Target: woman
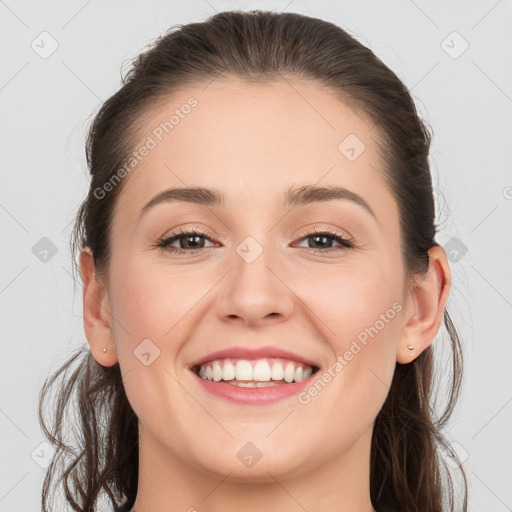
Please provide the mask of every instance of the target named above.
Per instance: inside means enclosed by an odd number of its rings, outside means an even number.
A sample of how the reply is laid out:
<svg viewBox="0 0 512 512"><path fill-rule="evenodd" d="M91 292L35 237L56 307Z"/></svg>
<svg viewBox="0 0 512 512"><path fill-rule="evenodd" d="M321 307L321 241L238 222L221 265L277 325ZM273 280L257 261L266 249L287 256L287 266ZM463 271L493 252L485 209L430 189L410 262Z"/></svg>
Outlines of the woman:
<svg viewBox="0 0 512 512"><path fill-rule="evenodd" d="M84 327L88 344L47 381L41 393L40 416L47 436L59 447L45 479L42 498L44 511L61 462L65 497L74 510L92 511L100 495L107 495L114 510L138 512L191 510L387 511L430 512L455 509L452 480L442 459L443 452L458 460L441 433L458 398L462 374L460 343L445 306L452 280L445 252L436 242L435 212L428 160L430 137L405 86L373 53L340 28L328 22L293 13L221 12L206 21L173 28L137 59L119 91L105 102L91 126L86 149L92 184L78 213L73 241L83 285ZM449 404L439 419L432 408L433 342L443 320L449 334L454 358ZM53 425L45 427L42 413L49 388L63 378ZM74 404L78 406L76 440L67 439L63 414ZM464 482L464 511L467 505L466 476L460 466Z"/></svg>

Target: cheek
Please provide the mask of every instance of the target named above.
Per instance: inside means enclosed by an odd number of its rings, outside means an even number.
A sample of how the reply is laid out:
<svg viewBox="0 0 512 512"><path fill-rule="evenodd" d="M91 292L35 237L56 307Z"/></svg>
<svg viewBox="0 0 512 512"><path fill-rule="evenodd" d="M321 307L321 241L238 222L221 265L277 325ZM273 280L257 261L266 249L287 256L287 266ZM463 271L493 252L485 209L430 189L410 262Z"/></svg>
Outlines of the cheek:
<svg viewBox="0 0 512 512"><path fill-rule="evenodd" d="M127 397L139 420L151 430L156 429L159 424L173 424L174 418L163 404L179 404L182 399L182 392L174 379L179 377L176 373L174 364L181 345L181 340L186 338L182 328L186 323L186 314L191 308L190 302L194 299L193 287L185 286L182 280L177 277L163 277L165 273L158 265L148 265L143 262L134 260L134 262L118 268L111 294L112 296L114 337ZM197 289L198 297L201 290Z"/></svg>
<svg viewBox="0 0 512 512"><path fill-rule="evenodd" d="M118 267L112 281L115 285L111 290L114 320L113 319L114 336L119 361L123 374L127 376L126 389L134 410L138 407L143 411L155 410L166 392L175 393L177 389L173 377L179 378L177 362L182 347L195 327L195 305L205 300L205 293L211 285L211 279L200 270L186 270L184 266L169 267L154 262L150 264L134 258L133 262ZM168 403L176 403L176 396Z"/></svg>
<svg viewBox="0 0 512 512"><path fill-rule="evenodd" d="M400 324L399 320L402 308L399 282L390 278L379 266L340 270L317 274L313 283L303 289L300 296L307 306L306 311L312 311L315 324L332 350L329 367L318 376L319 384L313 384L303 397L306 409L316 421L332 425L332 429L340 435L340 439L351 439L359 432L371 425L387 396L394 372L396 355L395 345Z"/></svg>
<svg viewBox="0 0 512 512"><path fill-rule="evenodd" d="M338 353L345 351L352 340L358 340L362 346L372 340L387 338L389 333L394 330L400 306L399 283L387 275L380 266L366 265L362 267L358 265L350 268L332 268L315 272L311 278L302 282L300 296L316 317L316 324L320 326L324 335Z"/></svg>
<svg viewBox="0 0 512 512"><path fill-rule="evenodd" d="M123 269L119 269L116 278L112 280L115 286L112 290L113 304L115 308L112 313L127 330L116 329L121 339L126 339L126 331L130 333L130 343L139 343L145 338L154 338L156 343L163 344L169 337L169 332L178 321L185 316L195 303L199 301L204 292L200 284L202 278L200 272L185 272L183 266L171 271L167 268L157 263L149 264L147 262L134 260L134 262L125 265Z"/></svg>
<svg viewBox="0 0 512 512"><path fill-rule="evenodd" d="M318 401L334 416L343 415L342 410L357 416L363 421L372 421L384 401L391 383L396 363L396 346L400 324L399 320L402 308L399 280L386 273L385 266L375 264L334 269L330 269L324 273L316 273L315 279L306 284L301 293L308 310L314 312L315 323L332 350L330 373L324 376L328 389L322 392L323 399ZM368 408L361 408L362 403L367 404Z"/></svg>

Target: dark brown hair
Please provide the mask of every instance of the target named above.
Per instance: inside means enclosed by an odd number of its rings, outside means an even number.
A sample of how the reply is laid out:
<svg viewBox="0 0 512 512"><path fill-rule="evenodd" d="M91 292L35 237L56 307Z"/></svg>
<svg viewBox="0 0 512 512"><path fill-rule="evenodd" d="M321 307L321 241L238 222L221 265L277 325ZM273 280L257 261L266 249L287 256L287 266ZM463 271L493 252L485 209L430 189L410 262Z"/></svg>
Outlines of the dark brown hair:
<svg viewBox="0 0 512 512"><path fill-rule="evenodd" d="M95 194L121 167L140 137L143 117L175 90L206 83L219 77L237 77L248 82L262 83L287 79L313 82L331 91L374 124L376 140L385 168L383 173L399 207L402 249L408 278L424 276L428 269L428 250L436 244L435 206L428 158L431 135L418 115L410 93L395 74L370 50L338 26L326 21L294 13L257 11L220 12L203 22L174 26L138 57L124 77L122 87L103 104L93 121L88 134L86 153L91 179L89 192L78 212L71 244L74 257L85 245L92 249L97 277L104 278L108 270L112 213L126 178L101 199ZM115 508L122 500L130 509L135 500L138 484L138 422L125 393L118 363L108 369L96 363L85 344L45 382L40 394L39 415L45 434L58 448L45 477L42 495L43 510L47 511L54 478L62 484L67 501L75 511L92 512L100 494L105 494ZM459 338L446 308L443 319L450 340L451 362L450 387L446 407L438 418L433 406L434 343L409 364L397 364L389 393L376 418L371 447L370 486L371 500L377 512L391 506L411 512L437 512L455 509L453 483L443 454L457 462L463 481L463 511L467 510L467 483L465 473L443 431L458 399L462 380L462 353ZM60 380L52 424L46 427L43 415L50 389ZM65 412L76 406L72 431L65 430Z"/></svg>

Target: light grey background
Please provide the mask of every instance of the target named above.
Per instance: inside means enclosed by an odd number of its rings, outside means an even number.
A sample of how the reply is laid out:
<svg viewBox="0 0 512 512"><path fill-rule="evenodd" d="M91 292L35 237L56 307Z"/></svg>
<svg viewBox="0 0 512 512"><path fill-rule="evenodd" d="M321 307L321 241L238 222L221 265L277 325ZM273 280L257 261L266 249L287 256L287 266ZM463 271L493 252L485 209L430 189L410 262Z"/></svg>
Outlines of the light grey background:
<svg viewBox="0 0 512 512"><path fill-rule="evenodd" d="M465 348L466 375L463 394L447 432L461 454L470 482L470 510L512 511L512 384L511 380L512 246L512 66L512 1L457 1L303 1L235 2L218 0L160 1L0 1L0 30L1 52L0 83L1 168L0 213L1 228L0 307L2 318L0 421L0 512L38 511L44 471L41 467L50 454L37 420L37 396L44 379L66 359L73 348L84 342L80 282L74 294L69 243L72 221L88 187L83 138L91 115L120 86L120 70L157 36L174 24L203 20L217 11L258 8L302 13L331 21L350 31L392 68L411 90L420 114L434 130L431 159L440 227L437 239L450 253L453 284L448 306ZM42 237L50 239L58 252L46 256L39 251ZM49 56L53 44L59 47Z"/></svg>

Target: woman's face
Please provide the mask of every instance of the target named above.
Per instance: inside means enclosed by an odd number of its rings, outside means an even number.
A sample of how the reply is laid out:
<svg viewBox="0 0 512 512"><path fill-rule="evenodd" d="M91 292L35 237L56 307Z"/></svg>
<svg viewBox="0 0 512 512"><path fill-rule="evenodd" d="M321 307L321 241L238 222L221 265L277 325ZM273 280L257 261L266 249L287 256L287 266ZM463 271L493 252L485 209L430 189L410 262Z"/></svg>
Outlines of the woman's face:
<svg viewBox="0 0 512 512"><path fill-rule="evenodd" d="M136 147L114 212L108 294L114 350L120 364L127 396L140 422L141 447L162 460L235 479L270 480L270 475L300 475L347 457L355 462L368 459L373 423L386 397L394 372L408 298L404 295L405 271L401 253L398 208L382 177L383 168L374 139L377 129L317 84L290 82L254 85L226 78L176 93L145 120L145 130ZM273 363L298 363L287 372L295 372L302 358L320 369L300 384L281 383L268 387L242 387L214 381L207 385L190 367L217 351L235 349L264 349L254 359L265 359L280 350L294 354L279 360L266 360L272 376ZM212 196L204 193L156 203L142 210L151 200L166 190L195 187L219 191L224 202L203 202ZM302 187L343 188L352 194L325 196L326 190L301 195L308 201L285 202ZM163 248L157 244L177 231L201 233L180 236ZM245 353L227 354L235 369L239 359L253 360ZM265 376L269 370L260 364L256 373ZM346 246L332 236L348 239L353 246ZM225 375L212 367L212 375Z"/></svg>

